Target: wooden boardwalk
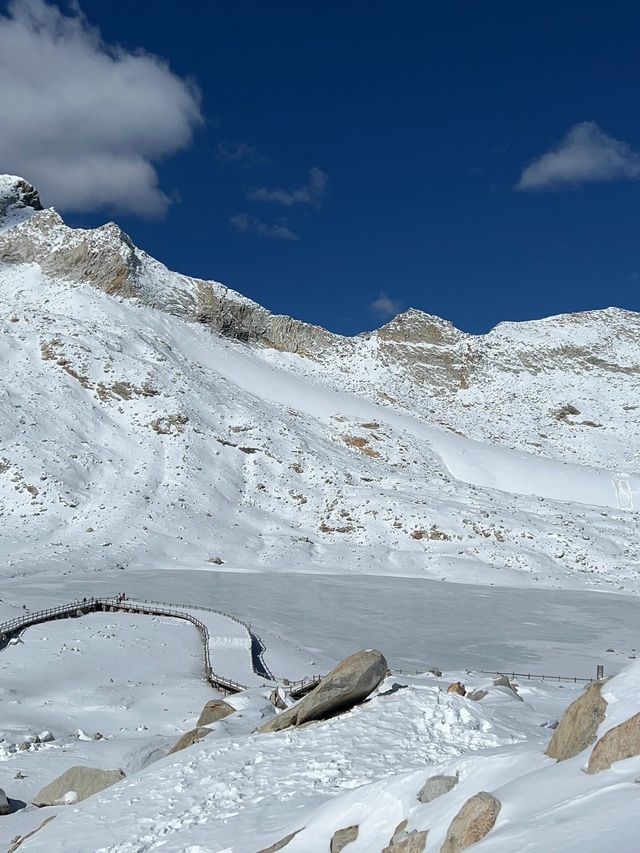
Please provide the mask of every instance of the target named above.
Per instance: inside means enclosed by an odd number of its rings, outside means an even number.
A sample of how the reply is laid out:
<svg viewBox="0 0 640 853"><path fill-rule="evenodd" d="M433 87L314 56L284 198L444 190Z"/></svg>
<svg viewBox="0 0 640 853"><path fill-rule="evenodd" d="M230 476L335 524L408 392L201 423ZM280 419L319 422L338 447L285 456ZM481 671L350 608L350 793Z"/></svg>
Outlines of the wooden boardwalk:
<svg viewBox="0 0 640 853"><path fill-rule="evenodd" d="M260 638L247 623L223 611L189 605L176 605L154 601L122 600L116 596L103 598L87 598L40 611L29 611L13 619L0 623L0 648L4 647L11 639L29 627L49 621L65 618L78 618L93 612L120 612L170 617L186 620L197 628L201 636L204 653L204 676L211 686L224 693L236 693L256 684L278 686L279 682L274 678L264 659L265 646ZM214 615L234 622L241 630L236 636L235 648L246 651L250 664L252 685L248 685L227 677L214 669L211 657L212 639L206 622L209 615ZM295 699L314 688L320 680L319 676L293 682L283 681L282 686ZM221 648L221 658L225 651Z"/></svg>

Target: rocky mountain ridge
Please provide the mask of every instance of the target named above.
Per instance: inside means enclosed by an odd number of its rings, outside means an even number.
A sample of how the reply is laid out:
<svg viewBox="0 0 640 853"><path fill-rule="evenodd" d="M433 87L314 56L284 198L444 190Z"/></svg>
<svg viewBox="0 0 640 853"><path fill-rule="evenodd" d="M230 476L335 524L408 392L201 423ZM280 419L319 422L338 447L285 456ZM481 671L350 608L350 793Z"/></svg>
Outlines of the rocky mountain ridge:
<svg viewBox="0 0 640 853"><path fill-rule="evenodd" d="M640 468L640 406L629 392L640 373L640 314L615 308L564 315L522 323L501 323L484 336L462 333L449 322L412 308L375 331L347 338L284 315L276 315L218 282L176 274L135 246L129 237L113 222L92 230L68 228L53 209L42 209L37 192L26 180L4 175L0 188L0 261L9 264L37 263L46 274L74 282L88 283L111 295L129 299L204 325L227 338L302 357L289 363L289 368L309 378L352 391L387 405L414 411L432 423L480 439L588 464L605 464L615 469L631 465Z"/></svg>

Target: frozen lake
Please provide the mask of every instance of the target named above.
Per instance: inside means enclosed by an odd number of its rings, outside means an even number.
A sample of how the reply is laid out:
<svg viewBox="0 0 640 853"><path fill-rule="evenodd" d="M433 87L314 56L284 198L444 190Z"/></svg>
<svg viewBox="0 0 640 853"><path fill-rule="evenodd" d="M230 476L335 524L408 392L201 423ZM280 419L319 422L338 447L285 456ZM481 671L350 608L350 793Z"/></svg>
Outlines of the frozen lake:
<svg viewBox="0 0 640 853"><path fill-rule="evenodd" d="M395 668L422 669L434 663L443 669L495 669L589 677L594 676L597 663L604 664L607 675L618 671L640 647L640 599L630 596L544 589L487 587L398 577L209 572L195 571L129 572L115 571L95 577L8 582L4 589L0 613L2 619L15 613L14 605L38 608L88 595L109 595L124 589L132 598L147 598L187 604L200 604L228 611L267 631L288 637L300 645L338 659L359 648L374 647L381 649Z"/></svg>

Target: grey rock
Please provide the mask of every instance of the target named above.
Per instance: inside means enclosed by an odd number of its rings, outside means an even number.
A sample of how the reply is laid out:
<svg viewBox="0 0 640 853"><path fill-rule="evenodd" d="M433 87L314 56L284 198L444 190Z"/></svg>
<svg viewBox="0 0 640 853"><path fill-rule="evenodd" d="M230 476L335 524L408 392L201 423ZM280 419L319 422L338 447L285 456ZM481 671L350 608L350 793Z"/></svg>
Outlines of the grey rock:
<svg viewBox="0 0 640 853"><path fill-rule="evenodd" d="M549 757L562 761L574 757L596 741L598 727L605 718L607 703L600 693L604 681L592 683L583 694L569 706L555 730L546 752Z"/></svg>
<svg viewBox="0 0 640 853"><path fill-rule="evenodd" d="M332 837L330 844L330 853L341 853L345 846L357 839L359 829L358 825L354 825L337 830Z"/></svg>
<svg viewBox="0 0 640 853"><path fill-rule="evenodd" d="M75 791L76 801L81 801L125 778L125 773L121 769L103 770L82 766L75 766L70 768L42 789L32 800L32 804L38 807L63 804L65 795Z"/></svg>
<svg viewBox="0 0 640 853"><path fill-rule="evenodd" d="M479 701L483 699L488 695L488 691L484 689L477 689L471 693L467 694L467 698L473 701Z"/></svg>
<svg viewBox="0 0 640 853"><path fill-rule="evenodd" d="M278 731L292 725L300 726L307 722L328 717L350 708L362 701L380 684L387 672L387 662L382 654L375 650L368 650L355 653L343 661L320 682L317 687L295 705L277 716L259 729L260 732Z"/></svg>
<svg viewBox="0 0 640 853"><path fill-rule="evenodd" d="M418 800L422 803L428 803L445 794L452 790L458 782L458 776L436 775L428 778L422 788L418 795Z"/></svg>
<svg viewBox="0 0 640 853"><path fill-rule="evenodd" d="M0 815L5 815L10 814L11 808L8 799L4 790L0 788Z"/></svg>
<svg viewBox="0 0 640 853"><path fill-rule="evenodd" d="M223 719L237 711L234 707L222 700L209 700L205 705L197 722L197 726L205 726Z"/></svg>
<svg viewBox="0 0 640 853"><path fill-rule="evenodd" d="M16 178L10 190L7 194L0 196L0 219L3 218L9 208L12 207L19 209L30 207L37 211L42 210L42 205L37 190L25 180L21 178Z"/></svg>
<svg viewBox="0 0 640 853"><path fill-rule="evenodd" d="M586 773L593 774L609 768L614 763L640 754L640 712L622 723L606 732L597 742L591 754Z"/></svg>
<svg viewBox="0 0 640 853"><path fill-rule="evenodd" d="M187 748L200 741L212 733L212 729L206 727L199 726L187 732L180 737L168 754L172 754Z"/></svg>
<svg viewBox="0 0 640 853"><path fill-rule="evenodd" d="M502 805L497 799L487 792L480 792L467 800L450 824L445 841L439 853L458 853L483 839L494 826Z"/></svg>

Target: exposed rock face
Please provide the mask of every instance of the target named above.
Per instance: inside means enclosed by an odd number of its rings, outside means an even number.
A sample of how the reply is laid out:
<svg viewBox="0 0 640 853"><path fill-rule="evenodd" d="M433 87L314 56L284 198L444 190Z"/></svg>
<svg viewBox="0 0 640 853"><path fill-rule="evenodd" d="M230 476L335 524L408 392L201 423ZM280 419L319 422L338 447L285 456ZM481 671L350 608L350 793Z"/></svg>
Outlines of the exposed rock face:
<svg viewBox="0 0 640 853"><path fill-rule="evenodd" d="M223 719L234 713L237 709L222 700L211 700L206 703L200 716L197 722L197 727L205 726Z"/></svg>
<svg viewBox="0 0 640 853"><path fill-rule="evenodd" d="M330 853L341 853L345 846L357 839L359 829L358 825L354 825L337 830L332 837L330 844Z"/></svg>
<svg viewBox="0 0 640 853"><path fill-rule="evenodd" d="M118 782L126 777L121 769L103 770L82 766L75 766L70 768L41 790L32 800L32 804L40 807L81 801ZM71 797L72 792L76 797Z"/></svg>
<svg viewBox="0 0 640 853"><path fill-rule="evenodd" d="M212 733L212 729L206 727L199 726L187 732L181 736L169 753L170 754L180 751L200 741Z"/></svg>
<svg viewBox="0 0 640 853"><path fill-rule="evenodd" d="M11 808L8 799L4 790L0 788L0 815L6 815L11 812Z"/></svg>
<svg viewBox="0 0 640 853"><path fill-rule="evenodd" d="M598 740L591 754L586 773L593 774L610 767L614 763L640 754L640 712L607 732Z"/></svg>
<svg viewBox="0 0 640 853"><path fill-rule="evenodd" d="M461 696L466 696L466 690L465 685L460 682L456 682L448 686L447 693L454 693Z"/></svg>
<svg viewBox="0 0 640 853"><path fill-rule="evenodd" d="M276 853L287 845L301 830L296 830L298 831L293 832L266 848L259 850L258 853Z"/></svg>
<svg viewBox="0 0 640 853"><path fill-rule="evenodd" d="M598 727L605 717L607 703L600 693L604 682L595 682L588 687L584 694L572 703L565 712L558 726L555 730L546 752L549 757L562 761L574 757L596 741Z"/></svg>
<svg viewBox="0 0 640 853"><path fill-rule="evenodd" d="M367 650L356 653L343 661L322 680L318 686L294 706L271 720L258 730L262 732L278 731L291 725L301 725L307 721L322 719L348 709L362 701L377 687L384 678L388 669L386 660L380 652L375 650Z"/></svg>
<svg viewBox="0 0 640 853"><path fill-rule="evenodd" d="M497 799L487 792L480 792L467 800L453 820L449 827L445 841L439 853L458 853L483 839L494 826L502 805Z"/></svg>
<svg viewBox="0 0 640 853"><path fill-rule="evenodd" d="M0 176L0 218L4 217L10 208L23 209L27 207L31 208L37 211L42 210L42 205L37 190L25 180L16 176L10 176Z"/></svg>
<svg viewBox="0 0 640 853"><path fill-rule="evenodd" d="M422 803L428 803L447 793L453 789L458 781L458 776L434 775L426 780L418 795L418 800Z"/></svg>

